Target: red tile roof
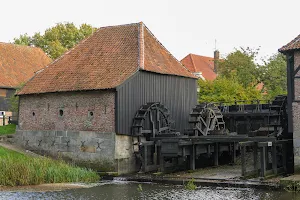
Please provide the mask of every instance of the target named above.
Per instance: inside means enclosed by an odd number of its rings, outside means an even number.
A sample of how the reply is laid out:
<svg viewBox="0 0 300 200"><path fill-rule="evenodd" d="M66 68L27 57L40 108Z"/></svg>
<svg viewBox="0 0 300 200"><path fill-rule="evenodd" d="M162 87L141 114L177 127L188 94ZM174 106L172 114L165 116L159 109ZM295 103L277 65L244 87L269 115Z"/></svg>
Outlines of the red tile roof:
<svg viewBox="0 0 300 200"><path fill-rule="evenodd" d="M35 72L43 68L51 62L51 60L40 48L24 46L22 45L18 45L7 43L0 43L0 87L9 87L16 88L21 84L26 82L32 77L33 77Z"/></svg>
<svg viewBox="0 0 300 200"><path fill-rule="evenodd" d="M279 49L278 51L282 53L289 51L294 50L300 49L300 33L297 37L290 42Z"/></svg>
<svg viewBox="0 0 300 200"><path fill-rule="evenodd" d="M27 94L69 91L107 89L114 88L121 84L132 75L139 70L144 70L164 74L168 74L196 78L164 48L150 32L143 23L131 24L99 28L93 35L83 41L45 68L26 84L18 95Z"/></svg>
<svg viewBox="0 0 300 200"><path fill-rule="evenodd" d="M203 56L193 54L189 54L184 58L180 62L189 69L192 73L201 72L202 72L202 76L207 80L214 80L217 76L215 72L214 71L214 58Z"/></svg>

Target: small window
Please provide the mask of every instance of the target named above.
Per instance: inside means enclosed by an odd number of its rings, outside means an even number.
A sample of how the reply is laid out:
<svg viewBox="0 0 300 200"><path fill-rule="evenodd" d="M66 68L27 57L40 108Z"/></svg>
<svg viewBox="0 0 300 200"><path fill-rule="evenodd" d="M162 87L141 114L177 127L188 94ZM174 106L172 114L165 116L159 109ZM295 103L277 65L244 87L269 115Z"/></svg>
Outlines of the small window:
<svg viewBox="0 0 300 200"><path fill-rule="evenodd" d="M35 112L32 112L32 116L35 116Z"/></svg>
<svg viewBox="0 0 300 200"><path fill-rule="evenodd" d="M94 115L93 111L88 111L88 117L92 118Z"/></svg>
<svg viewBox="0 0 300 200"><path fill-rule="evenodd" d="M59 111L59 116L61 116L61 118L64 114L64 112L61 108Z"/></svg>

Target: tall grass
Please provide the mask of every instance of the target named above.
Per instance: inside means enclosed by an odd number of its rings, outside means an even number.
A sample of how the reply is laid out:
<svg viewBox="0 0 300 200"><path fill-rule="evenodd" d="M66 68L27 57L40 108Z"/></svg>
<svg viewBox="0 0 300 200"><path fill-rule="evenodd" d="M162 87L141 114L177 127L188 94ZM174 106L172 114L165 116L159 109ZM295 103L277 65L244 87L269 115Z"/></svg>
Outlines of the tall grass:
<svg viewBox="0 0 300 200"><path fill-rule="evenodd" d="M70 165L61 160L53 160L49 158L33 157L28 156L23 154L0 147L0 185L10 186L33 185L45 183L54 183L77 182L94 182L99 180L99 176L93 171L89 169L81 168Z"/></svg>
<svg viewBox="0 0 300 200"><path fill-rule="evenodd" d="M13 134L15 133L16 129L16 125L14 124L8 124L10 125L0 126L0 135Z"/></svg>

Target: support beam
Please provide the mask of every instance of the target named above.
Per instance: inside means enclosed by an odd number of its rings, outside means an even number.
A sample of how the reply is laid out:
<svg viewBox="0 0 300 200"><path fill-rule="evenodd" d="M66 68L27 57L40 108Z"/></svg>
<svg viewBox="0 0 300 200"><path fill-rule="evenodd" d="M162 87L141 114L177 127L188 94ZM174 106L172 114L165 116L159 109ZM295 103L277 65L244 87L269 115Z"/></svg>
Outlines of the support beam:
<svg viewBox="0 0 300 200"><path fill-rule="evenodd" d="M254 145L253 148L253 159L254 171L256 171L258 176L258 148L257 145Z"/></svg>
<svg viewBox="0 0 300 200"><path fill-rule="evenodd" d="M195 145L191 145L190 154L190 170L195 170L195 160L196 158Z"/></svg>
<svg viewBox="0 0 300 200"><path fill-rule="evenodd" d="M277 147L278 146L274 145L272 147L272 166L273 172L276 176L277 174Z"/></svg>
<svg viewBox="0 0 300 200"><path fill-rule="evenodd" d="M245 176L246 174L246 167L245 158L246 150L246 146L241 146L241 156L242 170L242 176Z"/></svg>
<svg viewBox="0 0 300 200"><path fill-rule="evenodd" d="M236 144L237 143L233 142L233 156L232 161L234 165L236 162Z"/></svg>
<svg viewBox="0 0 300 200"><path fill-rule="evenodd" d="M215 143L214 150L214 165L217 166L218 166L219 151L219 143Z"/></svg>
<svg viewBox="0 0 300 200"><path fill-rule="evenodd" d="M261 172L260 176L263 177L265 177L266 173L266 146L262 147L260 147L260 152L261 168Z"/></svg>

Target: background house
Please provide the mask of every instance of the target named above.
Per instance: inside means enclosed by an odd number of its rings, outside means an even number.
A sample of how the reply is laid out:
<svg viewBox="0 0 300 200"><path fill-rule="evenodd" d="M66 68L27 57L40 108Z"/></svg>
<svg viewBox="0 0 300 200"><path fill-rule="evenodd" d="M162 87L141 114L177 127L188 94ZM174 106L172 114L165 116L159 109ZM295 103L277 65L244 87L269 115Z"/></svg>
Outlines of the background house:
<svg viewBox="0 0 300 200"><path fill-rule="evenodd" d="M17 130L18 142L26 147L44 151L54 155L59 154L78 163L88 163L89 167L93 166L102 171L115 171L119 173L125 173L137 171L133 149L133 138L131 132L131 127L136 114L142 105L152 102L159 102L168 108L171 118L176 122L174 126L175 130L182 131L188 127L188 119L190 111L197 103L196 85L197 78L167 51L142 22L133 24L105 27L98 29L95 33L35 75L20 91L19 130Z"/></svg>
<svg viewBox="0 0 300 200"><path fill-rule="evenodd" d="M51 62L51 60L40 48L24 46L6 43L0 43L0 111L9 111L9 100L10 96L14 94L17 87L29 80L32 76L33 77L35 72L43 68Z"/></svg>
<svg viewBox="0 0 300 200"><path fill-rule="evenodd" d="M204 80L214 80L217 76L217 69L219 57L219 51L216 50L214 53L214 58L210 57L203 56L194 54L189 54L181 60L181 63L186 67L195 75L199 78L203 79Z"/></svg>

